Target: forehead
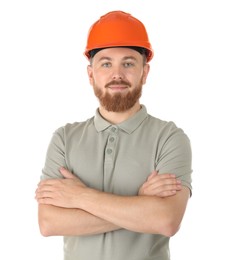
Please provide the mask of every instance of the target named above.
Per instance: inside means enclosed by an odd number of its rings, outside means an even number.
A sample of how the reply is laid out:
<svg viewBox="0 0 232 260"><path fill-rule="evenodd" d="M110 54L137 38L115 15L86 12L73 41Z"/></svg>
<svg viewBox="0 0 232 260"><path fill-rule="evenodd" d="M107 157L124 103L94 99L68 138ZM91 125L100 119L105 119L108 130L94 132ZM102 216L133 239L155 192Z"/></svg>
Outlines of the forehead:
<svg viewBox="0 0 232 260"><path fill-rule="evenodd" d="M113 48L106 48L101 50L95 54L94 59L94 60L98 61L103 59L114 60L120 60L131 59L139 61L142 60L142 55L137 51L133 49L124 47L115 47Z"/></svg>

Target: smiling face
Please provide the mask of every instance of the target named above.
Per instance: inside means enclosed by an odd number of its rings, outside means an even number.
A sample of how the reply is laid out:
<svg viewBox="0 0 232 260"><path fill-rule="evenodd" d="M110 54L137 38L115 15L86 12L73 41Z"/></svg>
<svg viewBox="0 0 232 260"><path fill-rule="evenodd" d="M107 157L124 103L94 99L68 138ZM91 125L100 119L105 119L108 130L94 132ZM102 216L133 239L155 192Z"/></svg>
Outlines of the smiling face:
<svg viewBox="0 0 232 260"><path fill-rule="evenodd" d="M101 106L108 111L117 112L124 112L131 108L138 102L142 92L142 87L145 83L149 70L149 65L144 63L144 57L138 52L129 48L122 48L109 48L99 51L92 60L91 65L88 66L88 74L90 83L93 87L95 95L99 100Z"/></svg>

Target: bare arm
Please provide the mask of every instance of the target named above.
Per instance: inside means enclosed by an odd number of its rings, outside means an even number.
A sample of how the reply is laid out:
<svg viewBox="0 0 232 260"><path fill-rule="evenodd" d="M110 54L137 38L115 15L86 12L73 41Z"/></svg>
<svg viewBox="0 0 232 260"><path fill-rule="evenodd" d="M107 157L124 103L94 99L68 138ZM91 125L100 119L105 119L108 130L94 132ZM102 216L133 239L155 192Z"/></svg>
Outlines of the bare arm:
<svg viewBox="0 0 232 260"><path fill-rule="evenodd" d="M178 230L182 220L186 207L189 196L189 188L184 188L174 196L164 198L160 198L155 196L131 196L127 197L110 194L88 189L83 192L77 202L77 206L99 217L116 225L132 231L146 233L161 234L167 236L173 236Z"/></svg>
<svg viewBox="0 0 232 260"><path fill-rule="evenodd" d="M120 228L111 223L80 209L74 209L52 206L54 205L48 205L38 204L38 216L40 231L43 236L65 236L86 235L90 235L107 232L119 229Z"/></svg>
<svg viewBox="0 0 232 260"><path fill-rule="evenodd" d="M120 228L111 223L93 215L81 209L71 208L58 207L53 205L45 205L38 203L38 218L40 231L43 236L64 236L87 235L91 235L95 234L109 232ZM71 179L78 179L73 174L66 170L62 171L64 178ZM38 188L36 192L38 194Z"/></svg>
<svg viewBox="0 0 232 260"><path fill-rule="evenodd" d="M154 210L157 206L153 204L152 196L143 196L125 197L112 195L89 189L86 186L70 173L66 169L62 173L65 178L75 179L75 181L71 180L50 180L42 181L37 191L37 195L36 196L39 203L39 223L42 234L46 236L53 235L82 235L102 233L118 229L122 227L135 231L153 233L153 226L146 229L140 221L141 226L135 216L131 218L130 214L124 216L122 213L127 212L131 202L132 203L137 206L132 210L135 214L136 207L140 217L141 217L141 211L144 214L145 205L150 205L150 209ZM180 185L176 181L171 175L156 176L153 172L145 184L140 188L140 195L156 195L162 197L169 197L173 195L180 189ZM92 198L92 206L88 209L84 207L80 209L74 205L78 196L80 199L80 195L75 192L81 190L90 191L89 195L95 195ZM102 208L102 203L108 203L111 207L118 206L121 210L115 214L109 206L108 212L112 212L112 218L104 216L103 211L99 216L99 212L103 210L107 216L110 216L105 209ZM123 218L124 222L115 223L115 218ZM151 210L150 214L158 214ZM163 204L163 200L164 199L160 199L160 204ZM83 200L83 204L88 203ZM63 205L58 205L59 203L63 203ZM54 199L50 199L52 195ZM50 184L52 181L53 185ZM157 226L162 227L157 224ZM157 228L157 233L159 233Z"/></svg>

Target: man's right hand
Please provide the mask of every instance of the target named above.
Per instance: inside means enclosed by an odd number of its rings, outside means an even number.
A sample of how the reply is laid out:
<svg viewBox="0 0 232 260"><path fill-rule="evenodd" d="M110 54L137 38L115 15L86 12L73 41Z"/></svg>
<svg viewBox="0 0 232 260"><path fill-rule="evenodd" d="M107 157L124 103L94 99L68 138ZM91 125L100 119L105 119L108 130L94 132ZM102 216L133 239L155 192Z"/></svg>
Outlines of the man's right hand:
<svg viewBox="0 0 232 260"><path fill-rule="evenodd" d="M181 190L181 181L177 179L175 175L173 174L158 174L158 172L157 171L153 171L148 177L146 181L140 188L138 194L139 195L163 197L173 196L174 195L180 190Z"/></svg>

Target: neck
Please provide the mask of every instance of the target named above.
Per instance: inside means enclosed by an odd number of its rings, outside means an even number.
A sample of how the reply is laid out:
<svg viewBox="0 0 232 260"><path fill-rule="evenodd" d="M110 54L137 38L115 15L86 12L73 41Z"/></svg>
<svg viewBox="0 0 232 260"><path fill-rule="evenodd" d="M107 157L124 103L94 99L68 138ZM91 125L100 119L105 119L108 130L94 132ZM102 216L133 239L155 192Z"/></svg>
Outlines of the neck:
<svg viewBox="0 0 232 260"><path fill-rule="evenodd" d="M104 107L100 106L99 109L99 113L100 111L101 116L109 122L113 124L117 124L121 123L129 118L139 111L141 108L141 106L139 102L136 102L136 103L133 107L126 111L122 112L117 112L107 111Z"/></svg>

